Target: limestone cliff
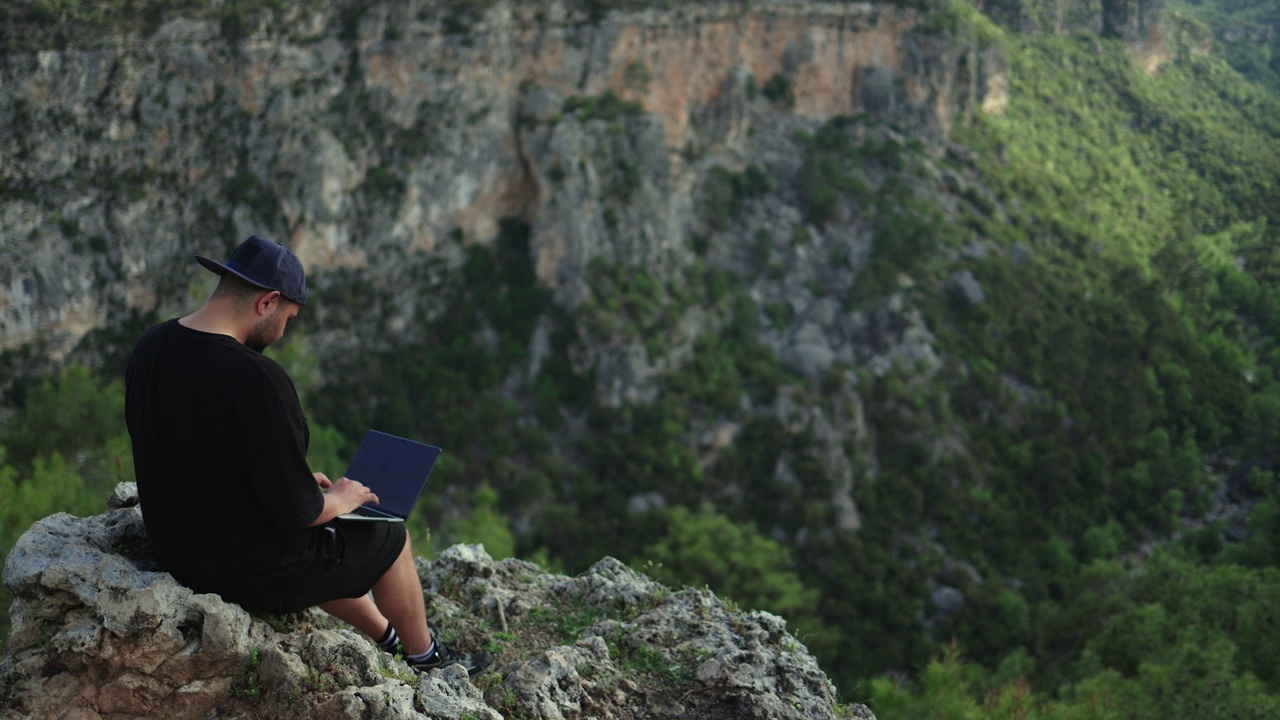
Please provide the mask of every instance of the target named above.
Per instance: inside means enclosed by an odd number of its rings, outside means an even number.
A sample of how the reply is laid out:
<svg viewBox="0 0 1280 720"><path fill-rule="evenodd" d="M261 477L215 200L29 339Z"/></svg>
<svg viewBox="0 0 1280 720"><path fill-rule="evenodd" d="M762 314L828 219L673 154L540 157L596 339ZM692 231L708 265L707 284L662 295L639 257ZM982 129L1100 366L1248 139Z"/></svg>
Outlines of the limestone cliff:
<svg viewBox="0 0 1280 720"><path fill-rule="evenodd" d="M4 581L15 595L10 653L0 661L0 717L90 719L239 717L312 718L602 718L875 718L864 705L838 705L834 688L807 650L775 615L737 610L704 590L671 591L608 557L578 577L551 575L524 561L494 562L480 546L454 546L432 563L420 562L430 616L446 638L462 646L486 646L498 654L494 668L470 681L458 667L418 676L353 630L328 621L321 612L283 620L254 616L214 595L194 594L157 569L149 557L133 484L124 484L113 495L114 510L88 519L61 514L39 521L20 539L5 564Z"/></svg>
<svg viewBox="0 0 1280 720"><path fill-rule="evenodd" d="M522 218L533 226L532 250L539 275L569 307L581 299L584 267L595 257L667 268L688 259L685 238L697 223L690 195L715 163L739 164L756 154L756 134L787 130L760 122L755 90L777 76L789 87L784 115L802 121L865 113L925 137L943 138L956 121L992 99L1003 64L994 53L935 29L914 11L891 5L789 2L696 5L594 17L561 2L497 3L463 23L442 3L398 0L375 3L335 2L263 18L234 38L215 21L174 17L146 30L125 28L106 38L80 38L72 47L0 54L0 349L42 342L46 352L63 355L90 329L119 326L129 316L186 307L197 272L188 260L192 251L219 254L247 233L262 230L297 249L320 286L364 277L391 288L458 262L464 243L492 241L503 218ZM567 100L610 94L639 108L619 125L565 111ZM618 202L617 164L628 164L626 202Z"/></svg>

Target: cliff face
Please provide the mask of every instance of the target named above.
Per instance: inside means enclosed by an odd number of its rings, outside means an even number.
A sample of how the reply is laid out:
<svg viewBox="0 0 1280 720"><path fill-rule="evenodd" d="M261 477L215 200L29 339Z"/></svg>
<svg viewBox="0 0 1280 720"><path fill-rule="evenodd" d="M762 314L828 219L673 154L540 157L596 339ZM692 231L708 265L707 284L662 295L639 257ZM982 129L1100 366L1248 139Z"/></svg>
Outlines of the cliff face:
<svg viewBox="0 0 1280 720"><path fill-rule="evenodd" d="M168 312L190 304L191 252L220 254L251 231L264 231L297 249L321 288L334 277L397 286L432 264L457 265L464 243L492 241L503 218L520 218L532 225L532 251L539 275L569 307L581 299L584 267L595 257L665 266L688 259L684 238L696 224L690 194L714 163L738 164L755 153L760 125L750 103L774 77L785 114L801 122L866 112L925 137L944 138L953 124L988 101L1002 65L993 53L931 30L911 11L884 5L800 3L701 6L590 18L559 3L497 3L482 15L460 18L441 6L406 0L371 4L336 4L263 20L243 37L228 38L215 22L172 18L152 33L126 32L66 49L0 55L0 249L0 349L41 340L52 354L65 353L90 329L116 325L132 313ZM598 123L565 101L606 96L628 110L619 121ZM628 159L626 204L617 203L619 158Z"/></svg>
<svg viewBox="0 0 1280 720"><path fill-rule="evenodd" d="M15 595L10 652L0 662L0 718L244 717L301 718L612 718L875 718L865 706L838 706L834 689L811 655L776 616L730 608L706 590L670 591L609 557L578 577L553 576L522 560L493 561L480 546L455 546L421 568L430 616L446 639L460 646L486 646L497 654L495 668L471 680L457 667L418 676L355 632L317 612L284 620L253 616L213 595L194 594L157 569L148 552L132 483L117 488L110 512L85 519L62 514L39 521L22 537L5 562L4 581Z"/></svg>

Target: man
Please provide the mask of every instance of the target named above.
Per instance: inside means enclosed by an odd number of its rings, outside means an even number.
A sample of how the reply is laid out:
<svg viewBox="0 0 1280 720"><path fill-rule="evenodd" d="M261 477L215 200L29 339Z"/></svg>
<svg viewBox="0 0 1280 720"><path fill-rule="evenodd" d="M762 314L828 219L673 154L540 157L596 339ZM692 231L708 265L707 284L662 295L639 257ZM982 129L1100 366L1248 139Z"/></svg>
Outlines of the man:
<svg viewBox="0 0 1280 720"><path fill-rule="evenodd" d="M139 339L126 370L126 421L131 436L141 508L150 545L164 568L197 592L214 592L253 611L284 614L316 605L368 635L387 651L398 652L418 671L459 663L473 676L492 663L491 655L458 653L430 634L425 615L423 591L414 565L411 543L402 523L344 522L337 517L377 498L365 485L345 477L334 481L309 469L306 459L310 433L293 384L281 366L261 353L279 338L307 300L308 290L300 260L285 247L253 234L224 265L197 255L198 262L222 277L210 298L192 314L157 325Z"/></svg>

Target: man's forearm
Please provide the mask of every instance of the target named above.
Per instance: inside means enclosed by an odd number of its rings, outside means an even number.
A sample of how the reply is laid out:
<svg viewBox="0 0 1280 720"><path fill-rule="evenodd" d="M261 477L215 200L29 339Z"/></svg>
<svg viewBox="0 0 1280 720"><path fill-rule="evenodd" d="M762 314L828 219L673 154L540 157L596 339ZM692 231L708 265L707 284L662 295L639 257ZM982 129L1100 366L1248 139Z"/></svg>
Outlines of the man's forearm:
<svg viewBox="0 0 1280 720"><path fill-rule="evenodd" d="M337 497L329 493L323 493L324 504L320 514L311 524L312 527L322 525L334 519L343 514L355 509L354 507L345 507L348 503Z"/></svg>

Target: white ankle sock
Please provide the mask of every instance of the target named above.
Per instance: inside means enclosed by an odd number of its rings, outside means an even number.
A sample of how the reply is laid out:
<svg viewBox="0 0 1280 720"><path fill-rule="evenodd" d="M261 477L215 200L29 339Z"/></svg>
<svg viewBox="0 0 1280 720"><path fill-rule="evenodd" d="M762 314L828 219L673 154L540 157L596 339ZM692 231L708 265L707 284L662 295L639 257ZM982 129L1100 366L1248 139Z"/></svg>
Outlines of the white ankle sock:
<svg viewBox="0 0 1280 720"><path fill-rule="evenodd" d="M436 642L433 640L427 650L422 653L407 655L404 657L411 662L421 662L430 658L436 651Z"/></svg>

